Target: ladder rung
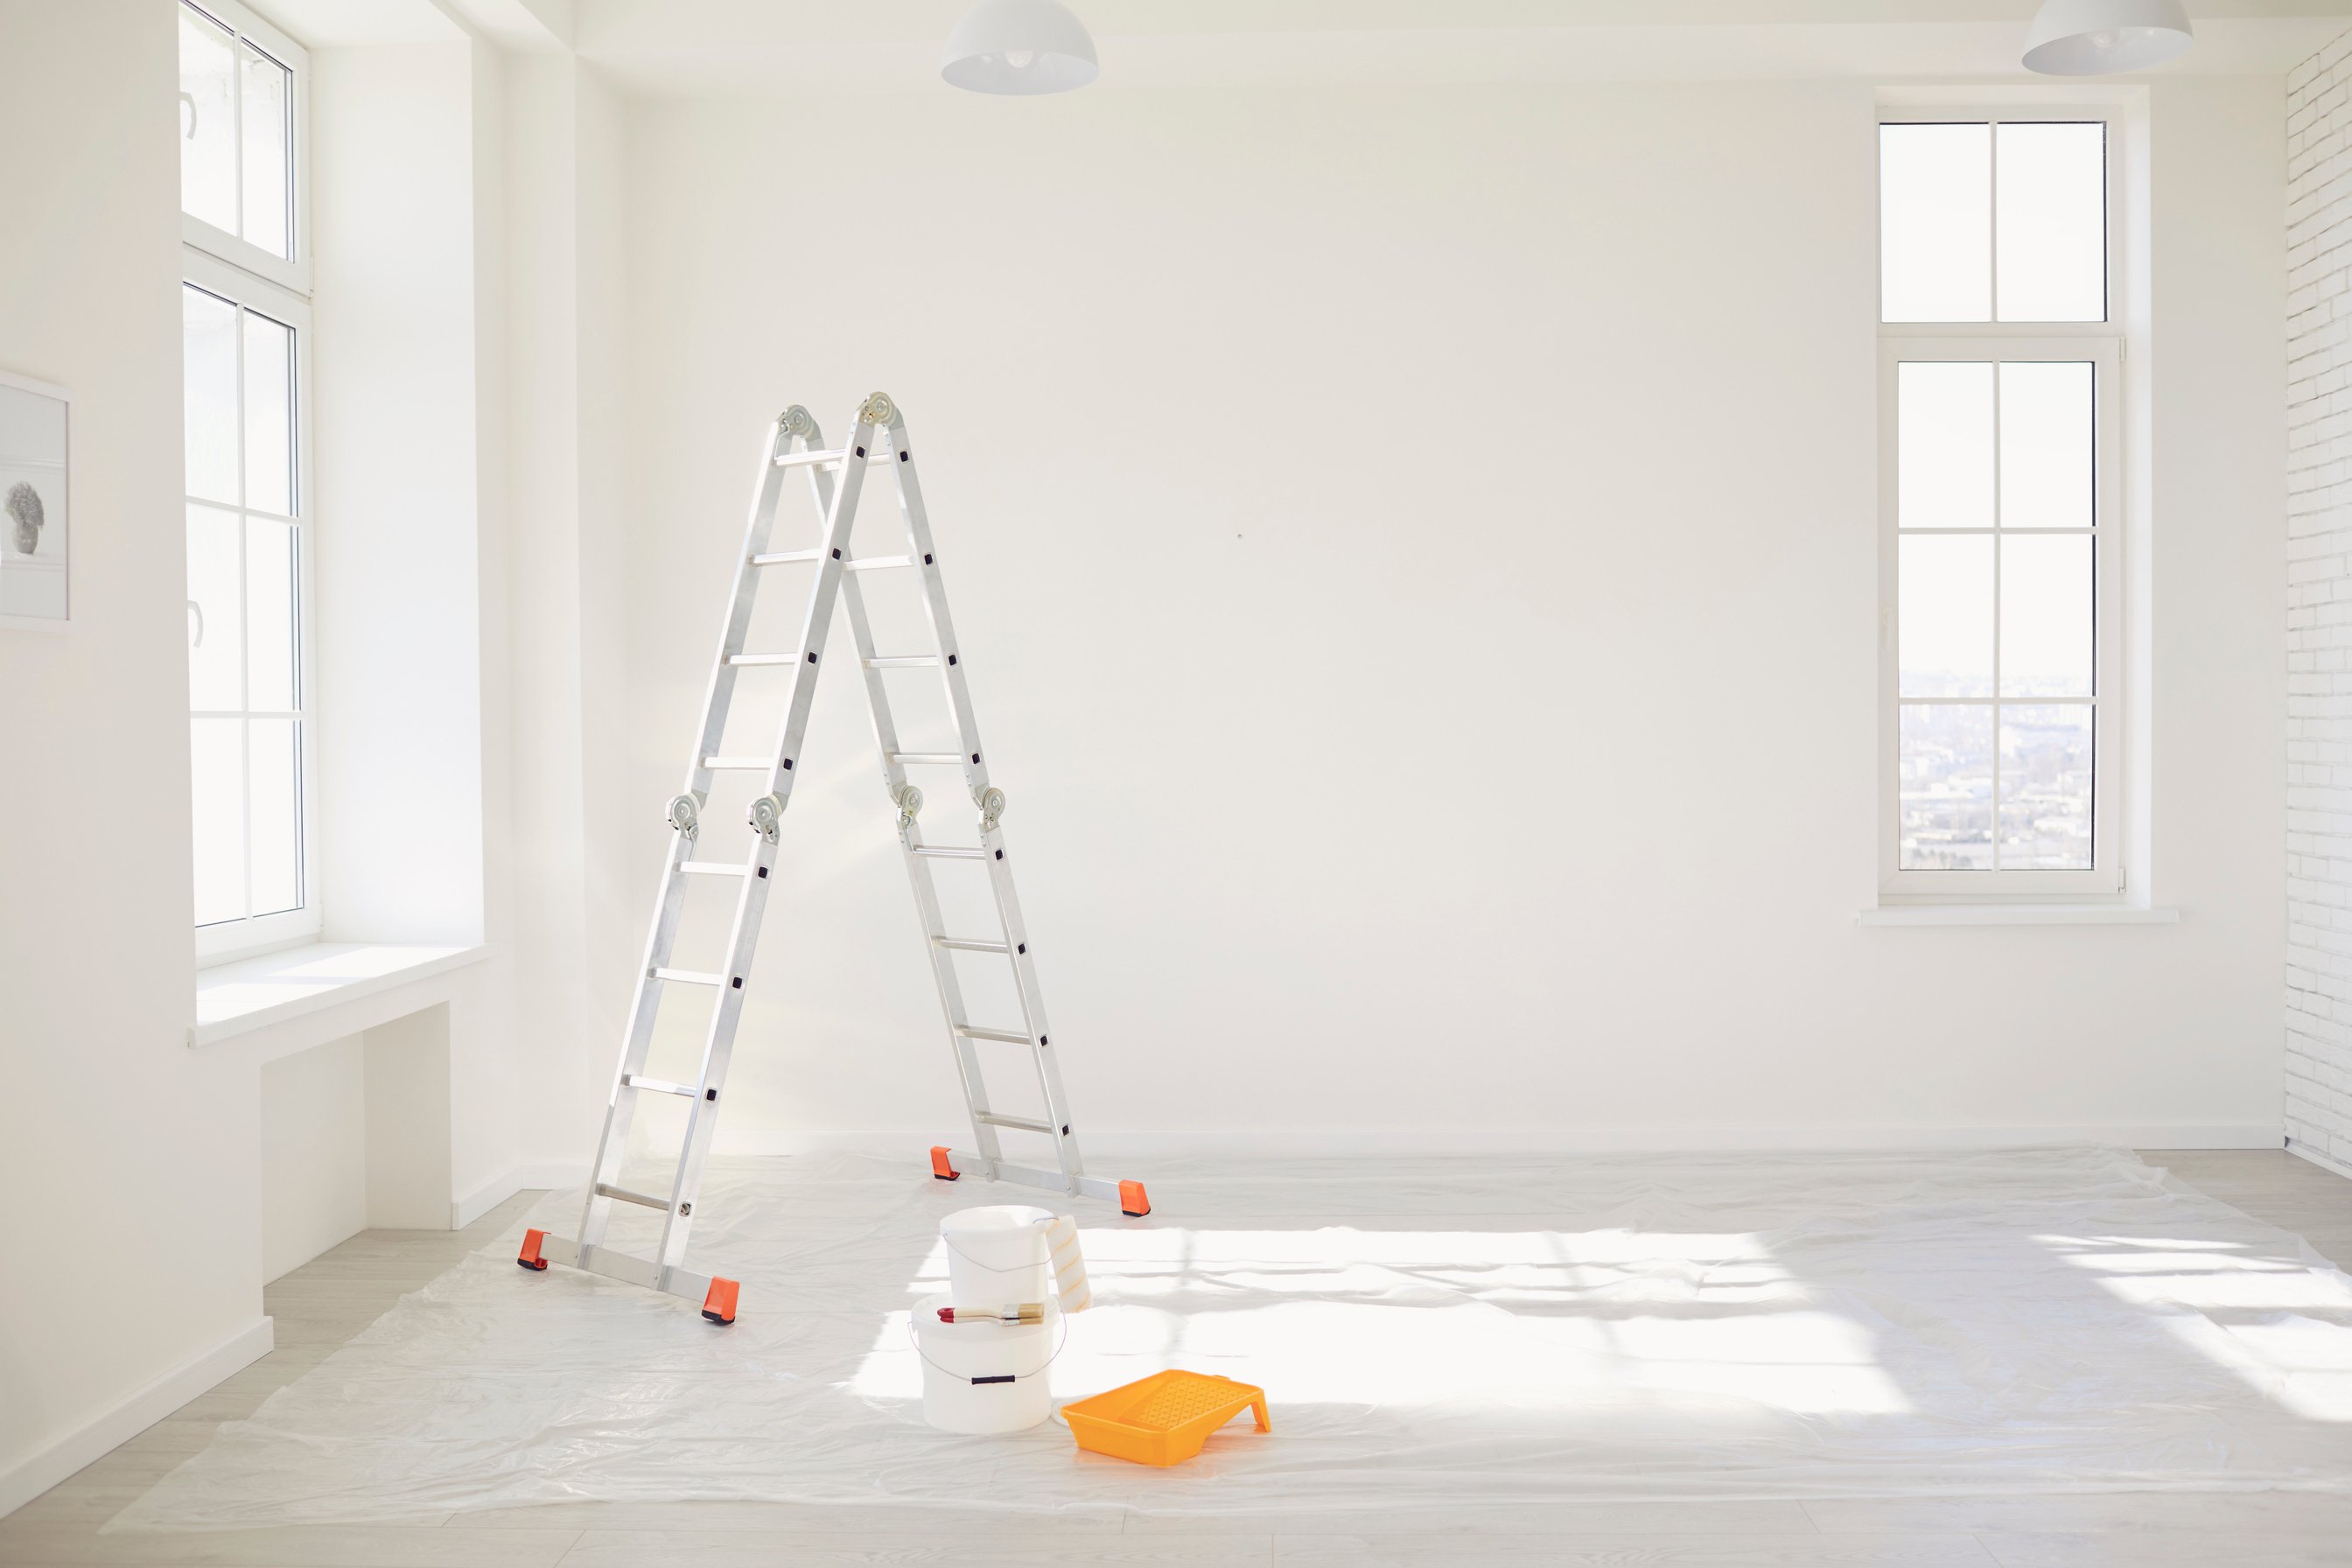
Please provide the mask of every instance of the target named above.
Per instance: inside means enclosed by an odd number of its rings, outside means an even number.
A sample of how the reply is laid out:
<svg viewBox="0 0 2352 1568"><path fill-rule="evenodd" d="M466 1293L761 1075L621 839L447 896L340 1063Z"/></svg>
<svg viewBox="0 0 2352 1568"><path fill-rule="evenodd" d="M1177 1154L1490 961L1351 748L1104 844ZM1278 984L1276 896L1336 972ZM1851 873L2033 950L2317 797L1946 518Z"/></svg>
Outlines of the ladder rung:
<svg viewBox="0 0 2352 1568"><path fill-rule="evenodd" d="M1011 947L1005 942L946 937L942 936L930 939L935 946L947 950L1008 954Z"/></svg>
<svg viewBox="0 0 2352 1568"><path fill-rule="evenodd" d="M863 660L867 668L936 667L940 662L938 655L918 655L914 656L879 656Z"/></svg>
<svg viewBox="0 0 2352 1568"><path fill-rule="evenodd" d="M687 983L718 987L726 984L726 977L719 974L657 967L650 971L653 977L663 981Z"/></svg>
<svg viewBox="0 0 2352 1568"><path fill-rule="evenodd" d="M964 761L963 753L912 752L894 752L889 754L892 762L901 763L951 765L962 765Z"/></svg>
<svg viewBox="0 0 2352 1568"><path fill-rule="evenodd" d="M696 1098L699 1092L696 1087L632 1075L624 1075L621 1081L624 1087L646 1091L667 1093L688 1098Z"/></svg>
<svg viewBox="0 0 2352 1568"><path fill-rule="evenodd" d="M667 1212L669 1205L667 1199L655 1197L599 1183L595 1184L594 1191L599 1195Z"/></svg>
<svg viewBox="0 0 2352 1568"><path fill-rule="evenodd" d="M821 558L823 552L816 550L796 552L756 553L749 557L750 563L756 566L765 566L814 562Z"/></svg>
<svg viewBox="0 0 2352 1568"><path fill-rule="evenodd" d="M973 1039L1015 1044L1031 1044L1031 1037L1024 1034L982 1028L967 1026L956 1026L955 1031L958 1035Z"/></svg>
<svg viewBox="0 0 2352 1568"><path fill-rule="evenodd" d="M742 863L724 862L685 861L677 867L681 873L692 875L724 876L746 876L749 868Z"/></svg>
<svg viewBox="0 0 2352 1568"><path fill-rule="evenodd" d="M989 852L983 848L927 845L916 847L912 852L919 857L945 858L986 859Z"/></svg>
<svg viewBox="0 0 2352 1568"><path fill-rule="evenodd" d="M725 662L732 667L793 665L801 662L803 656L798 653L740 653L728 656Z"/></svg>
<svg viewBox="0 0 2352 1568"><path fill-rule="evenodd" d="M845 569L852 571L862 571L909 567L917 563L912 555L856 557L845 563Z"/></svg>
<svg viewBox="0 0 2352 1568"><path fill-rule="evenodd" d="M773 765L769 760L762 758L716 756L707 756L702 759L702 766L707 769L728 771L769 771Z"/></svg>
<svg viewBox="0 0 2352 1568"><path fill-rule="evenodd" d="M849 456L844 448L814 449L783 455L776 459L777 468L816 467L838 467ZM864 460L876 464L895 463L898 459L898 452L887 447L877 447L870 451Z"/></svg>
<svg viewBox="0 0 2352 1568"><path fill-rule="evenodd" d="M1057 1130L1054 1125L1024 1119L1008 1117L990 1112L976 1112L974 1119L984 1125L1043 1133L1050 1135L1055 1133Z"/></svg>

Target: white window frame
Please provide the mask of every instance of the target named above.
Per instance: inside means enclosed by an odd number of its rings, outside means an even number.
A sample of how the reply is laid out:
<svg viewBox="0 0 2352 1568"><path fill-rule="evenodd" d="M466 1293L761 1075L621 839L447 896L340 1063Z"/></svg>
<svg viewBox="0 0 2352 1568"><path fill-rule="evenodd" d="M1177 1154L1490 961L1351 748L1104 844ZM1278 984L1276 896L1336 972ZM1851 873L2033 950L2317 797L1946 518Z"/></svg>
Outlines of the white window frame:
<svg viewBox="0 0 2352 1568"><path fill-rule="evenodd" d="M208 16L289 69L292 104L292 143L289 149L289 258L280 258L247 240L182 212L184 245L216 257L308 300L313 279L309 247L309 51L236 0L175 0L178 4ZM234 93L232 139L236 148L237 210L242 213L243 149L242 134L243 94Z"/></svg>
<svg viewBox="0 0 2352 1568"><path fill-rule="evenodd" d="M324 924L320 854L315 591L316 541L312 447L312 323L307 190L309 157L309 56L304 48L234 0L198 0L190 6L229 28L289 68L293 102L291 261L276 258L248 242L183 213L183 282L291 327L295 332L294 414L297 424L294 515L298 568L298 709L289 716L299 720L302 908L194 927L195 953L200 965L223 963L316 940ZM242 386L243 334L236 333ZM183 528L186 505L200 499L184 495Z"/></svg>
<svg viewBox="0 0 2352 1568"><path fill-rule="evenodd" d="M2124 293L2130 272L2122 251L2123 114L2113 106L2021 100L1993 104L1879 105L1877 124L2102 122L2105 129L2106 320L2088 322L2005 321L1932 322L1885 321L1879 304L1880 754L1879 901L1883 904L2072 904L2121 900L2126 891L2126 643L2125 464L2122 459L2125 321L2132 319ZM2095 408L2094 543L2095 613L2093 864L2088 869L1905 869L1901 862L1900 709L1916 701L1976 704L1973 699L1905 700L1899 687L1897 376L1901 362L2090 362L2094 366ZM1992 312L1998 316L1998 174L1989 198L1994 254ZM1994 836L1999 843L1999 730L1994 738ZM1981 705L2036 706L2032 699L2001 700L1996 668L1994 692ZM1993 533L1992 528L1927 531ZM1999 616L1998 567L1992 615Z"/></svg>

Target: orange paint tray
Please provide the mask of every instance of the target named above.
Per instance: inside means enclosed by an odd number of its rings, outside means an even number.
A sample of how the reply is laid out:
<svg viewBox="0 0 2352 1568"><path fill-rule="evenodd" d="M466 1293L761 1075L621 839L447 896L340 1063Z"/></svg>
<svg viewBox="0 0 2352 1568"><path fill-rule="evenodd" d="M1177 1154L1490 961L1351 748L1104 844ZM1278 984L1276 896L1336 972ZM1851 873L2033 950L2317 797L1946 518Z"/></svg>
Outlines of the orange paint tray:
<svg viewBox="0 0 2352 1568"><path fill-rule="evenodd" d="M1258 1432L1271 1431L1263 1389L1220 1376L1170 1370L1063 1406L1062 1413L1079 1447L1150 1466L1170 1467L1197 1455L1211 1434L1246 1408L1254 1411Z"/></svg>

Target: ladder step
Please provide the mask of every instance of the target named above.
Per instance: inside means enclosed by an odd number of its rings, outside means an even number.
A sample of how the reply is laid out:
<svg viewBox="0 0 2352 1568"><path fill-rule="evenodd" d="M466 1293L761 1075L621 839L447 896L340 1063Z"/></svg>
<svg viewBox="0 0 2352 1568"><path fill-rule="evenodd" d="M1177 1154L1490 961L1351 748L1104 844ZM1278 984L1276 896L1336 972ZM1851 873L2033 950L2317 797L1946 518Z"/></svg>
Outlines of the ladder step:
<svg viewBox="0 0 2352 1568"><path fill-rule="evenodd" d="M797 653L741 653L727 656L726 664L738 667L796 665L802 661L802 655Z"/></svg>
<svg viewBox="0 0 2352 1568"><path fill-rule="evenodd" d="M700 1093L696 1087L634 1075L622 1075L622 1087L646 1091L667 1093L695 1099Z"/></svg>
<svg viewBox="0 0 2352 1568"><path fill-rule="evenodd" d="M726 984L726 977L719 974L656 967L650 971L653 977L667 982L678 982L719 987Z"/></svg>
<svg viewBox="0 0 2352 1568"><path fill-rule="evenodd" d="M666 1198L655 1197L599 1183L594 1185L595 1194L667 1212L670 1205Z"/></svg>
<svg viewBox="0 0 2352 1568"><path fill-rule="evenodd" d="M707 769L725 771L769 771L773 765L769 760L762 758L707 756L702 759L702 766Z"/></svg>
<svg viewBox="0 0 2352 1568"><path fill-rule="evenodd" d="M748 868L742 863L724 862L685 861L677 867L681 873L694 875L742 877L748 874Z"/></svg>
<svg viewBox="0 0 2352 1568"><path fill-rule="evenodd" d="M960 939L941 936L930 939L935 946L947 950L1008 954L1011 947L1006 942L968 939Z"/></svg>
<svg viewBox="0 0 2352 1568"><path fill-rule="evenodd" d="M754 567L813 563L824 558L824 552L819 549L790 552L755 553L747 558ZM844 562L845 570L861 571L910 567L917 563L913 555L853 557Z"/></svg>
<svg viewBox="0 0 2352 1568"><path fill-rule="evenodd" d="M964 753L913 752L893 752L889 754L891 762L900 763L930 764L960 766L964 764Z"/></svg>
<svg viewBox="0 0 2352 1568"><path fill-rule="evenodd" d="M1024 1034L964 1026L957 1026L954 1030L956 1034L972 1039L1015 1044L1031 1044L1031 1037Z"/></svg>
<svg viewBox="0 0 2352 1568"><path fill-rule="evenodd" d="M974 1119L982 1124L1052 1135L1058 1131L1054 1125L1024 1119L1008 1117L990 1112L975 1112Z"/></svg>
<svg viewBox="0 0 2352 1568"><path fill-rule="evenodd" d="M914 656L879 656L864 660L865 668L877 669L897 668L937 667L940 661L938 655L918 655Z"/></svg>
<svg viewBox="0 0 2352 1568"><path fill-rule="evenodd" d="M786 454L776 458L776 467L785 468L805 467L839 467L850 455L842 448L829 449L815 449ZM865 460L876 464L888 464L898 460L897 451L877 447L867 454Z"/></svg>
<svg viewBox="0 0 2352 1568"><path fill-rule="evenodd" d="M988 858L988 851L982 848L926 845L916 847L912 852L918 857L982 860Z"/></svg>

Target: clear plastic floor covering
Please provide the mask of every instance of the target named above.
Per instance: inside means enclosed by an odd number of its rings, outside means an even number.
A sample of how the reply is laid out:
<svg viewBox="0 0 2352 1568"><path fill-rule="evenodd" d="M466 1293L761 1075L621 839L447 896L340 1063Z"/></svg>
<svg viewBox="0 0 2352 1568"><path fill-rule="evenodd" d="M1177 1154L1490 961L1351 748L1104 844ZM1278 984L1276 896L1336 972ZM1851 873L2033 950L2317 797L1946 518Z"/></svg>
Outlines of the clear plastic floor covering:
<svg viewBox="0 0 2352 1568"><path fill-rule="evenodd" d="M693 1262L743 1280L740 1321L715 1329L689 1305L559 1268L536 1275L513 1265L520 1226L413 1295L159 1483L109 1529L193 1529L326 1521L402 1521L471 1509L572 1500L731 1500L1207 1514L1476 1504L1483 1500L1773 1499L2178 1489L2352 1490L2352 1284L2295 1237L2200 1194L2121 1151L2071 1149L1951 1154L1760 1155L1163 1163L1141 1170L1159 1212L1142 1222L1077 1204L1097 1305L1073 1318L1052 1377L1061 1403L1175 1365L1264 1385L1275 1430L1237 1420L1193 1462L1162 1471L1078 1453L1058 1422L1007 1437L950 1437L923 1426L908 1306L946 1281L937 1221L956 1206L1029 1200L1019 1189L932 1182L920 1163L841 1156L713 1162ZM554 1198L530 1222L569 1231L577 1198Z"/></svg>

